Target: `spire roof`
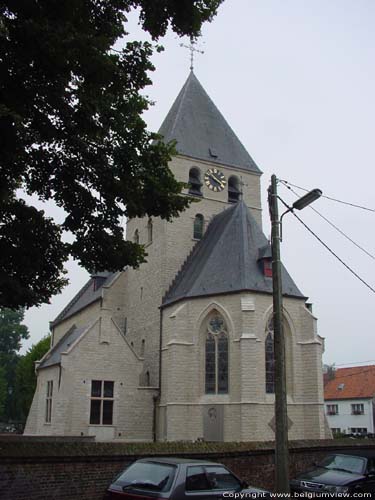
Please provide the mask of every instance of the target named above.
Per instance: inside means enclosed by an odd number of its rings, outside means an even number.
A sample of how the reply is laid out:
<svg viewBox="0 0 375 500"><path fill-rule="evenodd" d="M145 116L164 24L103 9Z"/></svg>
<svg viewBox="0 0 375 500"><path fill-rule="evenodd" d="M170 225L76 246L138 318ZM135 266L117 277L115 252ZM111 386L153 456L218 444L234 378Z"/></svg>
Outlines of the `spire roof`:
<svg viewBox="0 0 375 500"><path fill-rule="evenodd" d="M272 279L264 275L261 259L267 257L269 253L264 250L270 245L244 201L240 201L214 217L202 239L196 245L179 272L163 300L163 307L179 300L202 296L224 294L242 291L252 291L272 294ZM300 291L284 267L282 269L283 295L306 299Z"/></svg>
<svg viewBox="0 0 375 500"><path fill-rule="evenodd" d="M262 173L255 163L202 86L192 70L189 76L160 128L159 132L164 138L165 143L173 140L177 141L177 150L180 154L195 158L239 168L258 173Z"/></svg>

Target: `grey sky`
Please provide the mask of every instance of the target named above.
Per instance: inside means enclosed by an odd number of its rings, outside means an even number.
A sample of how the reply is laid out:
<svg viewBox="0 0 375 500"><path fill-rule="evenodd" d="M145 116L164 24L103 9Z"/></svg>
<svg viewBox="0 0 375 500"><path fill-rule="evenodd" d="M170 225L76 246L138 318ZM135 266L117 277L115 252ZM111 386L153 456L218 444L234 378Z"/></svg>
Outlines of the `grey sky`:
<svg viewBox="0 0 375 500"><path fill-rule="evenodd" d="M264 173L262 185L265 235L270 233L266 200L266 190L272 173L297 185L308 188L319 187L329 196L375 208L375 198L373 192L375 157L374 148L375 90L374 46L375 1L369 0L226 0L213 23L204 26L201 48L206 52L195 59L195 74ZM375 359L372 309L375 305L375 295L355 278L310 235L291 214L284 219L282 259L298 286L313 302L320 335L326 338L325 362L344 364ZM157 104L144 115L150 130L157 130L188 75L190 62L188 50L179 47L181 41L172 33L162 40L166 50L153 58L157 69L152 76L153 84L146 92ZM374 214L321 199L313 206L373 255L375 254ZM375 288L375 261L366 255L341 236L308 208L298 214L334 251L371 285ZM55 317L87 279L87 274L72 263L68 265L71 284L61 295L52 299L51 304L26 311L26 321L32 335L25 348L48 332L48 322ZM136 24L136 16L131 15L128 27L131 38L145 38ZM292 202L295 196L280 185L279 193L285 201Z"/></svg>

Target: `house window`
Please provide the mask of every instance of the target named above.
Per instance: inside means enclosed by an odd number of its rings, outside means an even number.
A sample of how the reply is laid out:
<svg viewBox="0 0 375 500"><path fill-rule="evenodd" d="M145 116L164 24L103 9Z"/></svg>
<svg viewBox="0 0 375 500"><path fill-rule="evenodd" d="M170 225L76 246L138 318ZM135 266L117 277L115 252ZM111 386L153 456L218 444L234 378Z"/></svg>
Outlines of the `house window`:
<svg viewBox="0 0 375 500"><path fill-rule="evenodd" d="M228 180L228 202L233 203L234 203L238 202L240 198L241 192L239 188L239 181L237 177L235 176L230 176Z"/></svg>
<svg viewBox="0 0 375 500"><path fill-rule="evenodd" d="M327 404L326 407L326 414L329 415L339 415L338 404Z"/></svg>
<svg viewBox="0 0 375 500"><path fill-rule="evenodd" d="M52 407L53 387L53 381L51 381L53 380L47 381L46 402L45 421L45 423L51 423Z"/></svg>
<svg viewBox="0 0 375 500"><path fill-rule="evenodd" d="M189 174L189 194L191 194L197 196L202 196L201 187L202 187L200 170L198 168L194 167L190 169Z"/></svg>
<svg viewBox="0 0 375 500"><path fill-rule="evenodd" d="M333 436L341 434L341 429L339 428L331 428L331 429Z"/></svg>
<svg viewBox="0 0 375 500"><path fill-rule="evenodd" d="M148 240L148 244L151 244L153 239L153 224L151 218L148 221L147 228Z"/></svg>
<svg viewBox="0 0 375 500"><path fill-rule="evenodd" d="M206 394L224 394L228 393L228 339L224 319L217 313L210 317L207 326L205 348L205 390Z"/></svg>
<svg viewBox="0 0 375 500"><path fill-rule="evenodd" d="M203 235L204 219L203 215L201 214L197 214L195 217L194 221L193 232L193 238L199 240L201 239Z"/></svg>
<svg viewBox="0 0 375 500"><path fill-rule="evenodd" d="M367 434L367 428L350 428L351 435L352 434L357 434L362 435Z"/></svg>
<svg viewBox="0 0 375 500"><path fill-rule="evenodd" d="M114 382L110 381L92 380L91 389L90 412L90 424L97 425L112 425L113 417L114 389Z"/></svg>
<svg viewBox="0 0 375 500"><path fill-rule="evenodd" d="M360 403L362 404L351 404L351 409L352 415L360 415L364 414L364 404Z"/></svg>

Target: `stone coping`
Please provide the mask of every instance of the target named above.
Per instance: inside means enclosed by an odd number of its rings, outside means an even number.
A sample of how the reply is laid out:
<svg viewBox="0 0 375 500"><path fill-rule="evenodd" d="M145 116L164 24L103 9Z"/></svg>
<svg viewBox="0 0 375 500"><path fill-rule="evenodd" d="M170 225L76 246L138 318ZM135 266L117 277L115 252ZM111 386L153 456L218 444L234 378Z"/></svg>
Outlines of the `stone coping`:
<svg viewBox="0 0 375 500"><path fill-rule="evenodd" d="M62 439L51 441L48 437L44 440L39 436L33 441L30 436L26 437L19 436L14 441L10 438L4 439L0 435L0 462L11 460L40 461L55 459L55 460L84 461L100 457L104 460L128 460L146 456L158 456L162 455L175 456L186 456L199 458L201 456L212 458L264 454L274 454L274 442L227 442L223 443L205 442L167 442L145 443L107 442L96 442L84 441L78 438L75 442L70 436L67 440ZM347 451L357 449L366 449L375 451L375 439L335 439L331 440L321 440L289 441L289 450L294 453L305 453L309 451L321 451L338 450Z"/></svg>

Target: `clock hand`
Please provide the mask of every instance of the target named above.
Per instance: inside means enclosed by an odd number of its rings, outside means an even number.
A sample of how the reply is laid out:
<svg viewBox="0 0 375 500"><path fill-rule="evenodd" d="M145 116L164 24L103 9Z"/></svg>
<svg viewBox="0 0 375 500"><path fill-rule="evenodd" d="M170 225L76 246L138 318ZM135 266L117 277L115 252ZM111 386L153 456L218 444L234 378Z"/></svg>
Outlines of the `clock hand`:
<svg viewBox="0 0 375 500"><path fill-rule="evenodd" d="M221 187L224 187L225 185L215 174L211 174L211 177L217 182L218 182Z"/></svg>

